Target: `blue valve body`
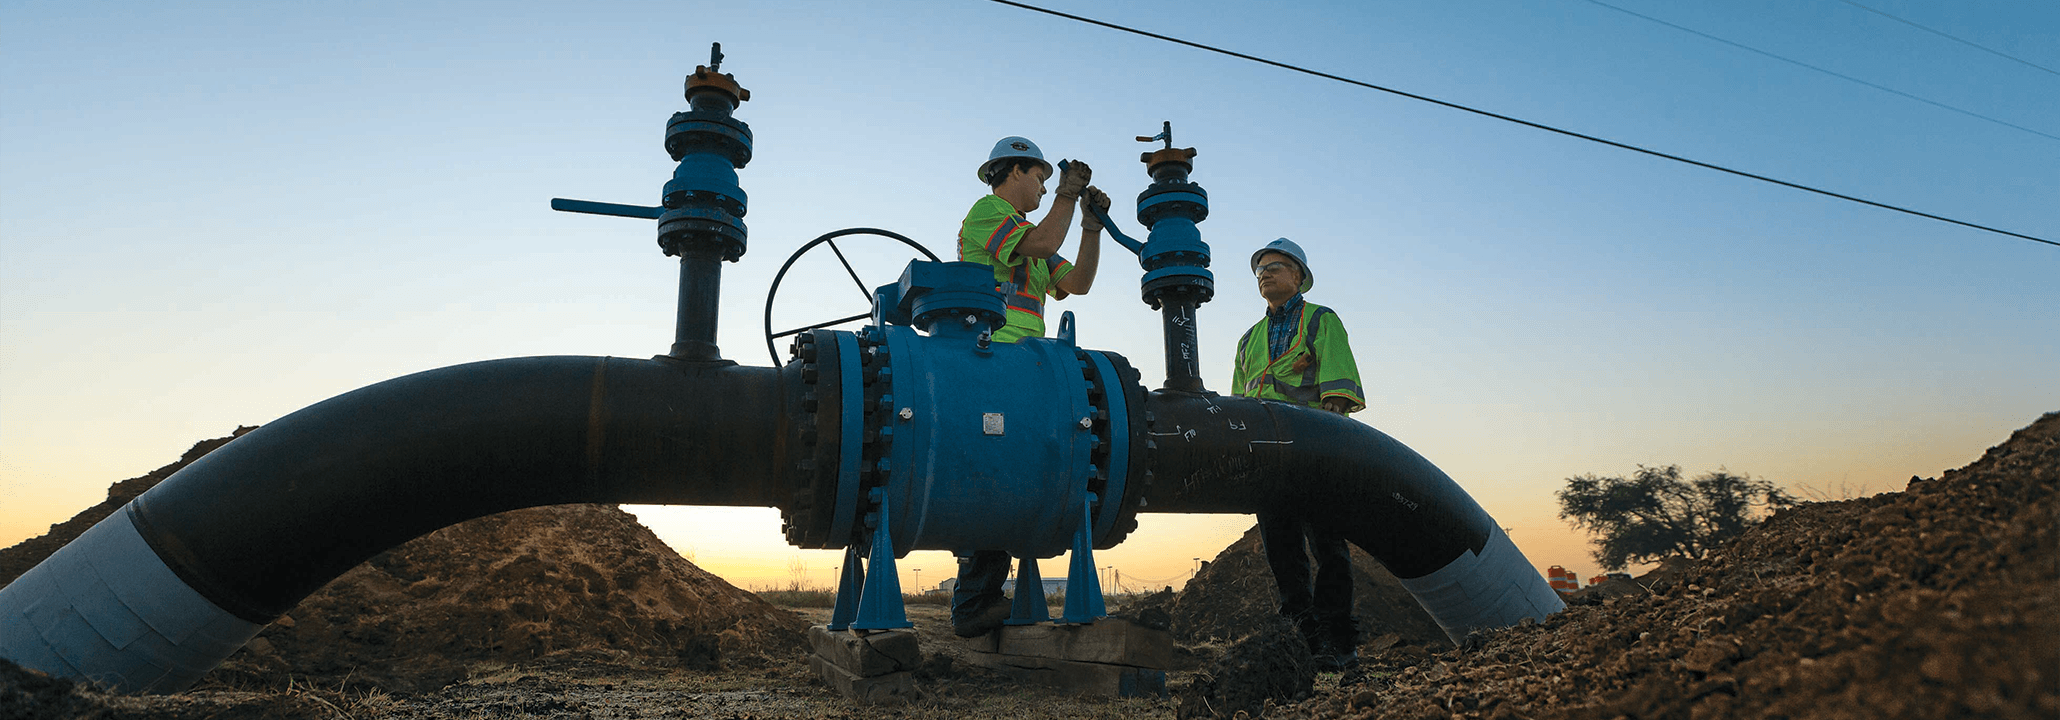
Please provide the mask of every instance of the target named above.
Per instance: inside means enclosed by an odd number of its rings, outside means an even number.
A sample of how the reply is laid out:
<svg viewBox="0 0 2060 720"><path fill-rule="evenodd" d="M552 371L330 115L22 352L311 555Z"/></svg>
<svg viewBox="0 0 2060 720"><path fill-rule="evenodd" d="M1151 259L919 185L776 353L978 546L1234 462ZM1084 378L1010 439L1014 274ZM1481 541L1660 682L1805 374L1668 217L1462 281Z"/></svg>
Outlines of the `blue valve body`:
<svg viewBox="0 0 2060 720"><path fill-rule="evenodd" d="M1088 508L1087 496L1123 499L1132 466L1142 453L1131 449L1133 412L1141 412L1142 392L1121 356L1079 349L1067 338L1029 338L1013 343L993 342L989 333L1003 323L1003 305L987 265L916 261L898 283L878 288L876 317L895 324L874 324L857 333L813 330L816 347L841 354L836 363L853 381L841 383L839 403L847 437L859 439L842 447L840 463L851 470L837 477L830 546L864 542L865 521L880 505L867 499L877 490L886 500L895 556L919 549L1004 550L1018 557L1052 557L1067 551L1084 521L1097 545L1111 544L1132 526L1119 520L1136 509L1115 501Z"/></svg>

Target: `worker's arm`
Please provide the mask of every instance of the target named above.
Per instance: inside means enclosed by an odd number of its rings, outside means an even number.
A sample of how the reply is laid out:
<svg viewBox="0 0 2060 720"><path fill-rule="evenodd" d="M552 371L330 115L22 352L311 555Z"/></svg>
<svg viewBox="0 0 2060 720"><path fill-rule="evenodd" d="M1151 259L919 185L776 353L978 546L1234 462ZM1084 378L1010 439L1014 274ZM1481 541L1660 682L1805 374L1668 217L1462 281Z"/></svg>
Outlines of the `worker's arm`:
<svg viewBox="0 0 2060 720"><path fill-rule="evenodd" d="M1061 248L1074 214L1076 201L1058 197L1044 218L1034 225L1016 245L1015 254L1020 257L1043 258L1056 254Z"/></svg>
<svg viewBox="0 0 2060 720"><path fill-rule="evenodd" d="M1062 169L1052 205L1043 220L1036 224L1018 244L1016 252L1023 257L1043 258L1056 254L1061 248L1075 211L1076 204L1090 181L1091 169L1086 163L1078 161L1061 161Z"/></svg>
<svg viewBox="0 0 2060 720"><path fill-rule="evenodd" d="M1317 359L1319 388L1322 408L1340 414L1349 414L1365 408L1365 394L1345 327L1335 312L1326 311L1310 325L1309 332L1314 333L1309 346Z"/></svg>
<svg viewBox="0 0 2060 720"><path fill-rule="evenodd" d="M1068 295L1087 295L1094 281L1098 264L1102 226L1089 208L1100 207L1105 213L1110 204L1108 197L1099 189L1089 186L1083 192L1081 198L1082 232L1080 237L1079 254L1074 263L1074 269L1056 283L1055 298L1062 299Z"/></svg>

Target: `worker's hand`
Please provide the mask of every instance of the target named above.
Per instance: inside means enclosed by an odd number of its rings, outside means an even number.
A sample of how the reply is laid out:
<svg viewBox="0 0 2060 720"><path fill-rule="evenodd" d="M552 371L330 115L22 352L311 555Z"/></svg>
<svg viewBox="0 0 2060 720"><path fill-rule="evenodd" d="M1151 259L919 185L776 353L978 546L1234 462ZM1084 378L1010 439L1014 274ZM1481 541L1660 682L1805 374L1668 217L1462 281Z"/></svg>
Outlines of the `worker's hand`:
<svg viewBox="0 0 2060 720"><path fill-rule="evenodd" d="M1091 168L1084 161L1072 160L1067 162L1066 167L1061 173L1056 191L1058 197L1069 202L1078 198L1082 191L1091 182Z"/></svg>
<svg viewBox="0 0 2060 720"><path fill-rule="evenodd" d="M1349 415L1351 402L1343 398L1335 397L1329 397L1322 400L1323 409L1341 415Z"/></svg>
<svg viewBox="0 0 2060 720"><path fill-rule="evenodd" d="M1088 186L1083 191L1081 198L1081 225L1084 230L1097 232L1103 230L1103 225L1094 211L1098 209L1105 214L1111 206L1111 201L1104 192L1093 186Z"/></svg>

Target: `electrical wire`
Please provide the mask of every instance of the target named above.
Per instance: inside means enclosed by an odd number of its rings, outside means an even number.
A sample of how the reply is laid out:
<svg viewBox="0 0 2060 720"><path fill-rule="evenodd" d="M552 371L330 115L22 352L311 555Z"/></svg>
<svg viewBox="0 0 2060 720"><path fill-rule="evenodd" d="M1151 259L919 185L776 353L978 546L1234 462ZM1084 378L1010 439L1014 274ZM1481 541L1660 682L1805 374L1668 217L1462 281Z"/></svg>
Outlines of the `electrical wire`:
<svg viewBox="0 0 2060 720"><path fill-rule="evenodd" d="M1913 27L1963 44L2003 58L2008 59L2051 74L2060 75L2060 72L2001 52L1891 14L1850 0L1839 0L1844 3Z"/></svg>
<svg viewBox="0 0 2060 720"><path fill-rule="evenodd" d="M1597 0L1585 0L1592 4L1713 41L1854 83L1947 110L2060 142L2060 137L2044 132L1877 84L1723 38Z"/></svg>
<svg viewBox="0 0 2060 720"><path fill-rule="evenodd" d="M1695 160L1555 127L1315 70L1139 29L1009 0L989 0L997 3L1216 53L1433 104L1554 133L1665 159L1839 199L1988 232L2060 247L2060 242L1874 201Z"/></svg>

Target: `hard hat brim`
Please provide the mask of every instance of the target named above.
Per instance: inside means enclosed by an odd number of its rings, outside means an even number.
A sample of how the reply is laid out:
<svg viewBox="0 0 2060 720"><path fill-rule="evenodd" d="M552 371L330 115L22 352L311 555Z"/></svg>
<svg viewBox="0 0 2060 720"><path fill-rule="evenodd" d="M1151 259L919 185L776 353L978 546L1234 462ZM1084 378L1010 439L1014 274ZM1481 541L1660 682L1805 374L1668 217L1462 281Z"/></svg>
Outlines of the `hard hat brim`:
<svg viewBox="0 0 2060 720"><path fill-rule="evenodd" d="M1025 155L1021 156L1013 156L991 159L979 167L976 171L976 179L985 184L989 183L988 178L991 170L994 165L1005 160L1024 158L1035 160L1047 171L1048 176L1055 172L1053 166L1048 162L1040 158Z"/></svg>

